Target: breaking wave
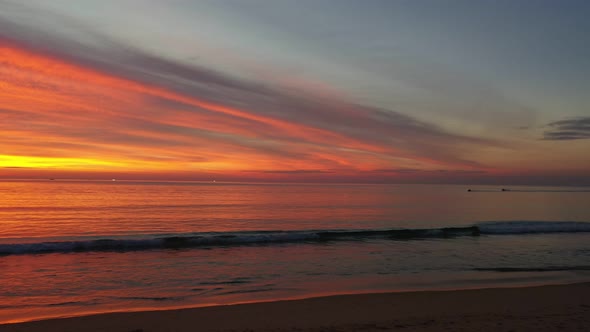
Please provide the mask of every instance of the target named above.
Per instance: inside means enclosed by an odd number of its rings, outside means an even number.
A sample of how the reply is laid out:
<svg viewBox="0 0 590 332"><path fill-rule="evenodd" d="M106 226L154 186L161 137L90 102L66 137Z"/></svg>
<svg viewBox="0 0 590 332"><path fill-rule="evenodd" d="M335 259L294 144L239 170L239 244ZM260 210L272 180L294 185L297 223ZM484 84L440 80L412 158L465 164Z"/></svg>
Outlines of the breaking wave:
<svg viewBox="0 0 590 332"><path fill-rule="evenodd" d="M477 226L480 230L482 234L520 234L543 233L567 233L590 232L590 222L577 222L569 221L553 222L531 221L502 221L500 222L486 222L478 224Z"/></svg>
<svg viewBox="0 0 590 332"><path fill-rule="evenodd" d="M374 239L405 240L440 239L471 236L513 234L548 233L569 233L590 232L590 222L550 222L528 221L505 221L501 222L485 222L466 227L456 227L413 229L335 230L280 231L208 233L182 233L171 235L158 235L148 238L111 238L54 242L0 244L0 255L57 253L103 251L132 251L158 249L172 249L260 244L292 243L299 242L358 241Z"/></svg>

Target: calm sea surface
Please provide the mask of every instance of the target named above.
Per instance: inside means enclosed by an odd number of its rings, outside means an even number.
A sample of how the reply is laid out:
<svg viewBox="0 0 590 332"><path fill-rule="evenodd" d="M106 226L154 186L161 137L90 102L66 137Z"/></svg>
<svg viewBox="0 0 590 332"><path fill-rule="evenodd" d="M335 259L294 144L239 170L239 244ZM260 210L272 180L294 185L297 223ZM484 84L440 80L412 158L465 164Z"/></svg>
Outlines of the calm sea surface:
<svg viewBox="0 0 590 332"><path fill-rule="evenodd" d="M343 293L512 286L590 281L590 192L588 188L528 187L508 187L509 191L487 186L259 184L132 182L17 181L0 183L0 323L110 311L156 309L294 298Z"/></svg>

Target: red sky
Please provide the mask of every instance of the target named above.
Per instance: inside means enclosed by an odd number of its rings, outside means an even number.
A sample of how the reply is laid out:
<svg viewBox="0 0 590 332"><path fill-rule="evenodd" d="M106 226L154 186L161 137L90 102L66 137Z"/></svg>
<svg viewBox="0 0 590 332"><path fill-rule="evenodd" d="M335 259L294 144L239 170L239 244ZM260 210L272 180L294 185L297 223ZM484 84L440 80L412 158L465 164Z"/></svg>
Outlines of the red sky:
<svg viewBox="0 0 590 332"><path fill-rule="evenodd" d="M585 125L586 117L576 117L550 123L544 138L521 133L516 129L500 129L494 132L436 116L427 117L422 113L400 112L360 100L340 87L312 77L303 78L262 63L257 63L254 75L195 64L130 44L123 44L94 32L89 40L46 31L0 17L0 155L0 178L104 178L179 180L379 182L566 184L590 184L590 162L586 139L573 139L563 144L568 127ZM513 136L503 135L509 130L516 132Z"/></svg>

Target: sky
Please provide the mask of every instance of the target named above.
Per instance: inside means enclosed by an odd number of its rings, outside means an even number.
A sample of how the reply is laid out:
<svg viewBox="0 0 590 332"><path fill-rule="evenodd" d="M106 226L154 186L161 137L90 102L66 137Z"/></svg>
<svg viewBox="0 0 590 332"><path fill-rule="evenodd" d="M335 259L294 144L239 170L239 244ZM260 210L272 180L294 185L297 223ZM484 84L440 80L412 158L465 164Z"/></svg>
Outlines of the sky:
<svg viewBox="0 0 590 332"><path fill-rule="evenodd" d="M590 185L590 19L590 2L583 0L446 0L240 0L76 0L0 0L0 179L29 178L231 181L541 184Z"/></svg>

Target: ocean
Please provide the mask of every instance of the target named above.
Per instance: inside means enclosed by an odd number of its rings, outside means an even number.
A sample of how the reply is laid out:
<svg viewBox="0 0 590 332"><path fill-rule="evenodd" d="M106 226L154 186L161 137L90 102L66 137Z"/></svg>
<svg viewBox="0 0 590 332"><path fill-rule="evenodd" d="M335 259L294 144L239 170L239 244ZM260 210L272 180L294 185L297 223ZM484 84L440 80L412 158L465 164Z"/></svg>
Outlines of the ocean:
<svg viewBox="0 0 590 332"><path fill-rule="evenodd" d="M0 181L0 323L14 322L104 312L176 308L301 298L326 295L377 292L525 286L590 281L590 192L589 188L555 187L507 187L448 185L270 184L176 182L80 181Z"/></svg>

